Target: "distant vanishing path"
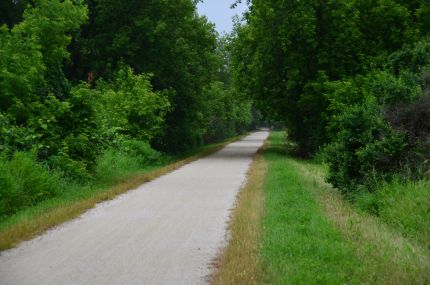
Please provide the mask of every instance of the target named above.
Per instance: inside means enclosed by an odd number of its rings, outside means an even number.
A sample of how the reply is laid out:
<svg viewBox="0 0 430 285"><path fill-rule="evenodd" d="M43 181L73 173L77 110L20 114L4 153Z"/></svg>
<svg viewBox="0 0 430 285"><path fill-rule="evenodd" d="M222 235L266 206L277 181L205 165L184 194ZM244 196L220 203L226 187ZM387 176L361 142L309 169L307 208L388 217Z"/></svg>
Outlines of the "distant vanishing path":
<svg viewBox="0 0 430 285"><path fill-rule="evenodd" d="M79 218L65 224L11 250L0 253L0 284L19 285L23 284L46 285L80 285L85 284L98 285L119 284L132 285L187 284L207 284L207 277L211 272L210 264L220 248L225 244L226 225L229 215L229 211L234 205L236 195L246 177L246 173L254 155L267 136L268 132L257 132L238 142L232 143L222 150L211 156L198 160L108 202L102 203Z"/></svg>

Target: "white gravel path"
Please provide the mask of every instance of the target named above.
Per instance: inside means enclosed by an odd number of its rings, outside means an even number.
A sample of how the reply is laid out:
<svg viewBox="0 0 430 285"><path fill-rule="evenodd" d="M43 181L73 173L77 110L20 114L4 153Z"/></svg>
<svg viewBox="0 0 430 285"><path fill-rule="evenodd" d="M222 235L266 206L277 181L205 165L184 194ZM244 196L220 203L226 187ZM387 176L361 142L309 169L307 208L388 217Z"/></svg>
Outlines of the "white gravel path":
<svg viewBox="0 0 430 285"><path fill-rule="evenodd" d="M146 184L111 201L100 204L80 217L62 225L30 241L23 243L17 248L0 253L0 284L17 285L25 284L44 285L58 285L67 284L74 285L89 284L93 285L144 284L152 285L165 284L207 284L207 277L211 272L211 262L226 241L226 223L229 217L229 211L234 205L237 192L246 179L246 173L254 155L267 136L268 132L256 132L210 156L191 163L175 171Z"/></svg>

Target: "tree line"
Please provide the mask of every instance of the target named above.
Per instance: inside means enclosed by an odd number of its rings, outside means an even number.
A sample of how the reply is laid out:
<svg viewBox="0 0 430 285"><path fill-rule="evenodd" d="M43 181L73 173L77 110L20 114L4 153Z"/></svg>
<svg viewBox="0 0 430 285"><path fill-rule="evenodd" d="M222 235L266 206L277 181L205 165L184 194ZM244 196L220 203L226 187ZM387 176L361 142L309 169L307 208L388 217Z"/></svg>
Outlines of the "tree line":
<svg viewBox="0 0 430 285"><path fill-rule="evenodd" d="M160 152L179 153L238 134L253 126L252 102L245 94L238 91L229 78L230 39L219 36L206 18L197 14L195 0L154 1L130 0L125 1L99 0L4 0L0 5L0 218L12 214L24 207L33 205L58 195L54 179L84 184L126 157L134 158L133 162L123 162L128 167L137 161L140 166L148 165L160 158Z"/></svg>
<svg viewBox="0 0 430 285"><path fill-rule="evenodd" d="M374 191L382 181L418 179L428 176L430 155L430 3L425 0L311 0L307 1L251 0L243 22L238 21L231 35L220 37L210 22L196 13L196 1L186 0L165 1L63 0L5 0L0 3L0 179L0 216L5 216L58 195L57 188L48 186L64 180L80 184L90 183L119 164L134 169L159 161L162 153L180 153L204 144L232 136L253 126L256 115L253 105L269 120L279 122L286 128L298 154L305 157L322 157L329 166L328 181L349 195L364 189Z"/></svg>
<svg viewBox="0 0 430 285"><path fill-rule="evenodd" d="M290 139L296 143L296 152L304 157L322 156L329 167L328 181L349 195L364 189L374 191L381 182L399 178L407 180L423 178L428 174L430 163L430 2L425 0L315 0L301 1L253 0L248 2L250 8L244 17L246 23L236 25L232 54L233 76L239 90L246 94L252 95L260 109L267 117L280 121L286 128Z"/></svg>

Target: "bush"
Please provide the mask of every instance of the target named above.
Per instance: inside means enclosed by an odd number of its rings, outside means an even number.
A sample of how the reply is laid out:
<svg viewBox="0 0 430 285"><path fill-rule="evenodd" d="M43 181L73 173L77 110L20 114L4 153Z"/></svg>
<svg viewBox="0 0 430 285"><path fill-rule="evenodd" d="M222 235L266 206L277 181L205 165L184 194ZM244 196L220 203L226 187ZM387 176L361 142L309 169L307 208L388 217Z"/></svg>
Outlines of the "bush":
<svg viewBox="0 0 430 285"><path fill-rule="evenodd" d="M103 133L110 132L113 128L121 134L145 141L149 141L159 134L164 126L166 114L171 110L167 92L154 92L150 81L151 79L151 74L136 74L130 67L122 66L114 73L112 80L108 82L101 80L98 81L96 91L92 90L96 94L98 93L99 99L96 104L99 118L103 127Z"/></svg>
<svg viewBox="0 0 430 285"><path fill-rule="evenodd" d="M405 134L407 141L408 150L403 155L404 162L411 171L415 173L415 178L420 178L430 167L430 95L428 95L419 97L416 101L409 104L401 103L391 106L387 106L384 111L384 119L389 122L393 129L400 133Z"/></svg>
<svg viewBox="0 0 430 285"><path fill-rule="evenodd" d="M328 181L346 193L353 192L362 188L373 191L384 181L390 181L396 175L402 176L404 180L422 178L425 172L429 169L430 149L430 130L428 126L428 111L425 107L424 101L430 100L430 98L422 98L415 102L386 112L386 119L382 115L382 108L374 103L369 103L348 108L337 118L336 127L339 131L333 142L326 147L326 160L330 167Z"/></svg>
<svg viewBox="0 0 430 285"><path fill-rule="evenodd" d="M88 182L91 178L90 174L87 170L85 163L81 161L77 161L72 159L66 154L62 154L58 155L51 156L48 160L48 165L57 172L61 173L64 178L71 181L82 183Z"/></svg>
<svg viewBox="0 0 430 285"><path fill-rule="evenodd" d="M137 160L138 164L142 167L147 166L151 164L157 163L161 157L161 153L151 148L151 146L146 142L135 140L127 140L122 143L119 149L119 151L127 155L128 156L133 157Z"/></svg>
<svg viewBox="0 0 430 285"><path fill-rule="evenodd" d="M118 147L110 149L97 158L95 167L96 179L103 183L108 183L113 182L129 173L136 172L150 165L156 164L161 160L162 154L151 148L149 144L145 142L134 140L129 140L121 143Z"/></svg>
<svg viewBox="0 0 430 285"><path fill-rule="evenodd" d="M98 182L105 183L111 183L117 181L118 179L126 174L137 171L139 168L139 163L135 158L113 149L110 149L106 151L96 159L95 168L95 177Z"/></svg>
<svg viewBox="0 0 430 285"><path fill-rule="evenodd" d="M40 202L56 196L61 192L62 186L60 174L48 171L44 166L37 163L35 157L28 153L17 152L13 157L11 161L0 160L0 217L4 217L13 214L24 207L33 206Z"/></svg>
<svg viewBox="0 0 430 285"><path fill-rule="evenodd" d="M326 148L326 159L330 167L328 181L348 194L363 189L374 191L385 181L391 181L394 176L401 176L404 180L411 179L421 179L430 166L430 96L426 95L426 76L416 74L406 70L402 70L396 75L386 71L373 72L346 82L332 82L328 84L328 93L324 95L329 99L330 103L327 113L329 120L328 130L331 142Z"/></svg>
<svg viewBox="0 0 430 285"><path fill-rule="evenodd" d="M339 131L336 136L334 141L326 147L326 160L330 167L328 181L345 193L356 191L361 186L372 186L375 176L375 172L381 178L388 179L392 172L392 168L397 166L396 160L399 153L402 149L401 137L398 137L382 119L379 115L377 105L373 102L369 101L368 103L351 107L338 117L336 123L336 127Z"/></svg>

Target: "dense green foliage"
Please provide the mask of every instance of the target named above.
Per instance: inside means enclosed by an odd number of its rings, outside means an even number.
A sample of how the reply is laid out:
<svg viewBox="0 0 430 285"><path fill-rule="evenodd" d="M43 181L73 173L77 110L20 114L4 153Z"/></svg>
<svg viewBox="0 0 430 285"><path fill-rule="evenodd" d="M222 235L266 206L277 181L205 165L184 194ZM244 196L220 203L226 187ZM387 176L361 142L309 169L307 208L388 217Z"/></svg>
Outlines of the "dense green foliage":
<svg viewBox="0 0 430 285"><path fill-rule="evenodd" d="M331 103L328 112L330 114L328 126L332 134L332 141L327 148L327 160L331 168L328 180L344 191L355 190L363 186L368 189L376 189L382 180L390 180L397 174L401 174L404 179L413 178L422 178L429 168L430 148L430 130L429 126L430 110L430 99L427 82L429 77L427 69L430 63L427 59L420 57L420 49L430 47L430 41L419 42L417 47L407 47L391 56L388 63L393 66L398 64L395 59L409 60L404 55L411 53L411 58L419 58L423 67L414 72L408 69L401 69L397 71L389 68L372 72L364 76L359 76L348 81L331 83L332 93L326 93Z"/></svg>
<svg viewBox="0 0 430 285"><path fill-rule="evenodd" d="M282 1L254 0L250 1L250 11L245 17L248 23L237 26L232 55L233 75L240 91L254 96L261 111L267 116L281 121L288 130L290 139L297 143L299 155L310 156L323 149L330 168L328 180L345 193L350 193L362 189L375 190L382 181L390 180L398 174L405 179L422 178L429 169L430 147L429 109L430 47L430 2L422 0L414 1L388 0L371 1L367 0Z"/></svg>
<svg viewBox="0 0 430 285"><path fill-rule="evenodd" d="M0 4L0 134L0 161L3 168L18 167L16 161L23 161L23 165L34 165L41 177L51 176L62 181L84 184L105 176L100 173L112 171L112 179L158 162L162 152L176 153L232 136L252 127L257 112L252 104L269 120L281 122L288 130L289 138L295 142L300 155L308 157L321 152L330 168L327 180L350 197L358 197L361 192L373 192L394 179L419 180L429 175L430 162L430 2L423 0L406 1L400 0L247 1L251 9L243 16L247 23L237 22L231 35L220 37L206 18L196 14L196 1L186 0L175 1L52 0L6 1ZM13 182L17 170L4 172L0 179L2 187L0 216L8 215L19 209L58 195L48 188L32 191ZM25 193L20 201L16 193Z"/></svg>
<svg viewBox="0 0 430 285"><path fill-rule="evenodd" d="M46 168L36 163L34 158L27 154L18 152L11 161L0 161L0 215L9 215L14 213L17 208L34 205L46 199L54 197L59 194L60 175L57 173L48 172Z"/></svg>
<svg viewBox="0 0 430 285"><path fill-rule="evenodd" d="M106 150L102 155L97 158L95 170L95 177L99 182L106 183L117 181L120 178L126 174L132 172L136 172L150 165L154 166L160 163L161 153L152 149L148 143L136 140L128 140L130 141L125 141L120 145L118 147Z"/></svg>
<svg viewBox="0 0 430 285"><path fill-rule="evenodd" d="M203 144L221 140L248 129L252 125L251 101L235 90L229 81L229 39L218 38L213 25L196 13L195 0L162 1L58 0L6 1L0 3L0 163L2 171L0 178L0 218L9 215L24 207L33 205L60 194L48 184L69 183L87 184L107 177L105 173L112 173L110 178L113 182L120 176L158 162L162 157L159 151L175 152L188 150ZM32 168L35 172L26 179L19 178Z"/></svg>
<svg viewBox="0 0 430 285"><path fill-rule="evenodd" d="M155 145L160 149L171 152L183 151L199 145L208 137L215 139L223 138L231 134L229 124L236 122L229 121L225 127L228 131L216 135L206 134L207 124L220 122L208 122L209 113L214 113L207 105L207 96L231 97L235 94L225 94L230 88L224 85L222 92L214 92L213 81L218 80L217 72L220 68L223 60L217 46L217 36L212 25L204 18L196 14L195 4L191 0L169 1L152 1L130 0L126 1L96 0L88 0L89 20L83 27L80 35L72 46L72 62L68 69L71 77L75 80L86 80L89 74L97 78L101 76L110 78L113 70L122 63L129 65L138 73L149 73L153 75L151 81L155 90L165 92L171 104L171 109L166 118L166 123L161 132L154 140ZM216 108L225 108L223 98L209 98L219 104ZM237 122L246 127L248 122Z"/></svg>

